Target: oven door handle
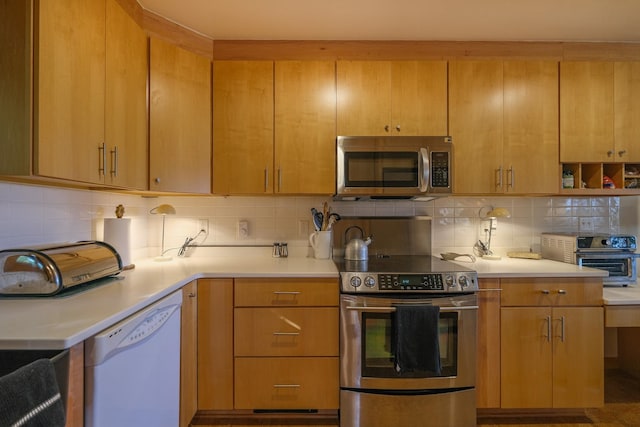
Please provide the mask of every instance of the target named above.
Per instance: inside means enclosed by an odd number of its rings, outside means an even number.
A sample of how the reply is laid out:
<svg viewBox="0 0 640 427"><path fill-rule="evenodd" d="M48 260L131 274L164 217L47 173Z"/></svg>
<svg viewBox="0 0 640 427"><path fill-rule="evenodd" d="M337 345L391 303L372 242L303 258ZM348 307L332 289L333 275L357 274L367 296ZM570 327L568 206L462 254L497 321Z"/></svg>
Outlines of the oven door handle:
<svg viewBox="0 0 640 427"><path fill-rule="evenodd" d="M380 312L395 312L397 308L393 307L388 307L380 306L374 307L348 306L347 310L355 311ZM440 307L440 311L448 312L466 310L477 310L479 306L463 306L461 307Z"/></svg>

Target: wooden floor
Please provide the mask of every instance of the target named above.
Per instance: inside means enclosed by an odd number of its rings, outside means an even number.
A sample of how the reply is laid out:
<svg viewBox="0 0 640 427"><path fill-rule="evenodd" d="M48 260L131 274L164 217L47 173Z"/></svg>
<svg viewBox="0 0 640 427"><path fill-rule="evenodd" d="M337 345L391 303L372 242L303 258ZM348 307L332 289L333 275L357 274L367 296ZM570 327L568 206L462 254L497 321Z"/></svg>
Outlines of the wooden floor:
<svg viewBox="0 0 640 427"><path fill-rule="evenodd" d="M607 370L605 377L605 407L587 410L584 416L520 418L512 417L489 418L479 419L478 426L485 427L513 427L536 426L561 427L640 427L640 380L626 375L620 371L612 370Z"/></svg>

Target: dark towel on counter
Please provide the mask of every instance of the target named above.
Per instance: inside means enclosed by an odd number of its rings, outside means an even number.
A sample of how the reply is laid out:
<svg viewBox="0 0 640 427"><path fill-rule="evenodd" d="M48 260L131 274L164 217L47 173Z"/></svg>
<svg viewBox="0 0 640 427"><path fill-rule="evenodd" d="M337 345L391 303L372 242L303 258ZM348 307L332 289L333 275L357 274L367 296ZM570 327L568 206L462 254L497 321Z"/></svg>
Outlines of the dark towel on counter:
<svg viewBox="0 0 640 427"><path fill-rule="evenodd" d="M0 378L0 426L54 427L65 427L65 410L60 393L53 364L49 359L39 359Z"/></svg>
<svg viewBox="0 0 640 427"><path fill-rule="evenodd" d="M441 371L439 344L439 314L440 310L438 306L422 305L400 305L396 306L394 326L394 351L395 357L394 364L397 374L420 371L428 371L439 375Z"/></svg>

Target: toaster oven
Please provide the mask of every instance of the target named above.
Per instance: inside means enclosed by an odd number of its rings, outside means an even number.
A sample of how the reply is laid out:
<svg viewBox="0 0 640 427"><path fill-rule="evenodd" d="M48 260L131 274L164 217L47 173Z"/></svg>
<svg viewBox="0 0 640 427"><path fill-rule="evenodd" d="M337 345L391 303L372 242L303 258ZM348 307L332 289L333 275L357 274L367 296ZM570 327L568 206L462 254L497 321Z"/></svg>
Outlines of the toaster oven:
<svg viewBox="0 0 640 427"><path fill-rule="evenodd" d="M541 250L543 258L604 270L608 272L609 276L604 278L603 282L604 286L626 286L636 282L637 271L636 260L638 256L635 252L637 248L636 236L626 235L593 234L585 235L574 233L543 233L541 240Z"/></svg>

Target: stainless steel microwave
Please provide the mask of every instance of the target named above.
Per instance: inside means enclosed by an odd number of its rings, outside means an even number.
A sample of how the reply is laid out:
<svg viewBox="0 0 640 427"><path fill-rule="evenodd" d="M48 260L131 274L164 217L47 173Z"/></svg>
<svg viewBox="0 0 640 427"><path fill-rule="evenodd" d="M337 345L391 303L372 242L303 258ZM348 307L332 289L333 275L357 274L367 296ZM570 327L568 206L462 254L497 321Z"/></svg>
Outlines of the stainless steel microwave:
<svg viewBox="0 0 640 427"><path fill-rule="evenodd" d="M453 163L453 146L451 136L396 136L392 137L378 136L337 136L336 199L348 200L369 199L411 199L450 195L452 191Z"/></svg>

